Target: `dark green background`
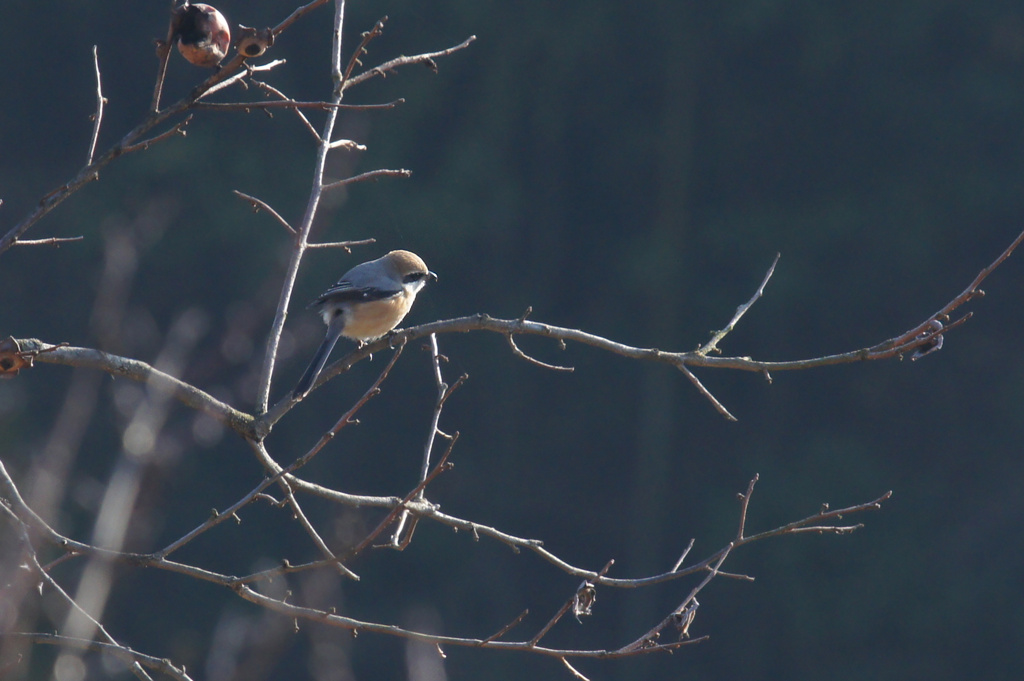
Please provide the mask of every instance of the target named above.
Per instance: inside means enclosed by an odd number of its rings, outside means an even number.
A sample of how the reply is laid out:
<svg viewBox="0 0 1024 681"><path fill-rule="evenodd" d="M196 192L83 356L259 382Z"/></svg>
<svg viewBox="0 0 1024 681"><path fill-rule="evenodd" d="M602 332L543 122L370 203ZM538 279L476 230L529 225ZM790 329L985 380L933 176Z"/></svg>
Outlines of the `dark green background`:
<svg viewBox="0 0 1024 681"><path fill-rule="evenodd" d="M349 2L345 52L381 15L392 17L363 64L452 45L475 33L474 46L441 62L438 76L419 65L350 92L348 103L408 100L392 112L342 114L338 132L368 144L368 153L332 156L332 178L384 166L411 168L413 178L358 185L324 205L316 240L378 238L354 253L311 252L304 263L273 392L276 400L296 381L322 330L304 305L351 265L400 246L420 253L441 280L423 294L408 324L482 312L571 326L648 348L691 350L752 294L777 251L783 255L766 294L722 345L726 353L765 359L800 359L868 346L914 326L951 299L1024 228L1024 6L1002 1L723 2ZM988 280L972 321L946 338L946 349L917 363L892 361L775 375L771 385L755 374L701 370L703 382L740 418L728 424L679 372L578 347L522 338L521 346L546 361L575 365L575 374L550 373L514 358L500 335L441 336L449 376L471 376L443 413L442 428L461 433L452 470L429 495L447 511L534 538L575 564L596 569L614 557L613 576L639 576L669 569L692 536L698 558L724 545L735 530L738 492L759 472L748 528L758 530L894 490L894 498L854 536L785 538L742 549L725 568L757 576L752 584L719 579L704 591L692 633L712 639L674 654L578 666L592 679L1016 679L1024 673L1022 440L1024 271L1018 254ZM103 323L90 321L106 238L133 234L138 262L123 322L104 346L150 362L159 352L174 319L198 309L208 325L182 377L247 409L289 246L284 230L231 195L232 188L259 196L297 223L308 193L314 147L294 116L199 112L185 137L118 161L26 236L86 236L61 248L17 248L0 256L0 334L99 347ZM5 7L0 46L0 226L6 233L45 193L72 177L84 161L95 95L90 48L98 44L107 107L99 148L108 147L145 115L155 70L152 40L165 34L167 2L34 2ZM294 580L295 598L390 624L434 621L448 635L487 636L529 606L517 636L531 637L578 583L530 556L423 523L408 551L360 559L361 583L332 584L317 602L314 580ZM206 648L231 620L269 629L291 626L224 591L175 576L123 568L104 621L113 635L135 649L185 663L196 678L219 679ZM401 495L414 484L434 393L427 356L410 347L379 398L307 469L309 477L352 492ZM257 484L262 470L233 436L202 445L193 440L193 413L174 409L141 499L128 548L153 551ZM259 661L245 679L403 679L405 642L306 626L269 647L249 638L239 654ZM239 575L280 560L308 561L316 552L285 512L263 506L183 552L181 558ZM45 364L0 387L0 438L4 463L21 480L52 426L72 371ZM594 617L561 623L546 640L552 645L617 647L659 621L693 585L677 583L637 592L600 591ZM117 460L123 417L113 396L123 382L105 379L56 527L87 539L97 495ZM297 99L327 96L330 9L322 8L285 34L269 56L289 59L265 78ZM302 453L365 388L387 358L379 357L311 397L278 425L267 443L280 462ZM448 679L570 678L556 660L449 647ZM378 517L310 502L307 510L336 546ZM233 23L261 26L280 22L290 4L236 0L219 5ZM166 86L169 102L206 74L176 58ZM39 679L54 651L39 650L30 665ZM74 585L74 565L58 576Z"/></svg>

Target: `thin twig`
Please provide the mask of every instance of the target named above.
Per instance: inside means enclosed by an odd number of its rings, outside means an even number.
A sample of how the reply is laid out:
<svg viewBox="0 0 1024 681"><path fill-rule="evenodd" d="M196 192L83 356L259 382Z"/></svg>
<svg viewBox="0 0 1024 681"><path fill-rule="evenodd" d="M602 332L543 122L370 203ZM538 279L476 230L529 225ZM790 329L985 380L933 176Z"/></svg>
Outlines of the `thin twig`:
<svg viewBox="0 0 1024 681"><path fill-rule="evenodd" d="M965 303L978 296L984 295L983 291L979 288L982 282L1006 260L1010 257L1015 250L1024 240L1024 232L1021 232L1007 248L988 266L982 269L966 289L930 317L917 326L892 339L879 344L869 349L872 354L891 356L885 355L886 351L890 351L894 348L899 348L903 351L911 349L917 345L926 343L930 338L917 338L924 332L929 330L932 320L947 318L951 313ZM944 330L948 332L948 324Z"/></svg>
<svg viewBox="0 0 1024 681"><path fill-rule="evenodd" d="M288 28L299 19L307 13L327 2L327 0L314 0L307 4L296 9L284 20L277 26L273 28L272 32L275 38Z"/></svg>
<svg viewBox="0 0 1024 681"><path fill-rule="evenodd" d="M457 434L452 439L448 447L432 471L418 485L396 504L389 514L358 544L347 551L344 557L350 559L372 545L373 541L390 525L399 514L414 506L418 509L435 507L421 502L417 504L415 500L421 497L423 490L440 474L450 469L448 459L457 440ZM396 548L396 544L392 543L388 547Z"/></svg>
<svg viewBox="0 0 1024 681"><path fill-rule="evenodd" d="M481 645L502 638L506 633L520 624L529 613L529 609L526 609L515 618L495 633L482 640Z"/></svg>
<svg viewBox="0 0 1024 681"><path fill-rule="evenodd" d="M184 136L185 132L185 127L192 121L192 116L190 113L185 119L179 122L168 130L151 138L121 148L120 152L121 154L147 150L152 145L178 135Z"/></svg>
<svg viewBox="0 0 1024 681"><path fill-rule="evenodd" d="M129 665L138 664L171 677L180 681L192 681L191 677L186 673L184 667L176 667L168 659L142 654L125 646L41 632L5 632L5 636L19 637L38 644L53 645L99 652L110 655ZM0 668L0 675L4 672Z"/></svg>
<svg viewBox="0 0 1024 681"><path fill-rule="evenodd" d="M93 162L103 117L104 105L106 102L102 92L101 76L97 48L95 44L92 50L93 54L95 75L96 77L96 95L97 101L96 110L92 117L94 123L87 155L87 159L86 164L90 166Z"/></svg>
<svg viewBox="0 0 1024 681"><path fill-rule="evenodd" d="M431 362L437 393L426 440L424 447L423 458L419 480L421 484L425 482L430 471L430 461L435 441L438 434L443 434L439 428L439 421L441 413L449 393L449 385L444 381L441 369L442 356L440 355L436 335L432 335L427 339L431 354ZM392 545L403 545L402 537L410 514L407 509L402 512L392 536ZM424 500L424 488L422 486L416 498L419 502ZM408 534L405 543L411 540L414 524Z"/></svg>
<svg viewBox="0 0 1024 681"><path fill-rule="evenodd" d="M687 556L692 549L695 543L695 538L691 538L689 543L679 558L673 566L671 571L674 572L678 570L681 567Z"/></svg>
<svg viewBox="0 0 1024 681"><path fill-rule="evenodd" d="M284 480L279 480L279 485L285 493L294 515L326 560L344 577L359 581L359 576L349 568L343 564L331 550L305 514L296 498L290 485Z"/></svg>
<svg viewBox="0 0 1024 681"><path fill-rule="evenodd" d="M773 274L776 266L780 258L781 254L777 253L773 261L761 283L752 297L745 303L737 308L736 312L733 317L723 329L716 332L708 342L698 350L698 353L706 355L709 353L714 353L721 352L716 345L729 333L734 329L736 325L743 316L763 294L766 286Z"/></svg>
<svg viewBox="0 0 1024 681"><path fill-rule="evenodd" d="M404 98L382 104L346 104L317 101L297 101L293 100L245 102L199 102L190 108L214 111L239 111L285 109L310 109L323 111L340 109L366 111L389 110L405 102Z"/></svg>
<svg viewBox="0 0 1024 681"><path fill-rule="evenodd" d="M152 114L158 112L172 47L174 39L175 19L175 8L178 0L171 0L167 34L166 39L158 42L157 49L157 54L159 63L150 110Z"/></svg>
<svg viewBox="0 0 1024 681"><path fill-rule="evenodd" d="M407 178L412 175L412 171L405 169L378 169L369 171L345 179L329 183L323 186L323 191L333 190L351 184L372 179L378 179L382 177L398 177Z"/></svg>
<svg viewBox="0 0 1024 681"><path fill-rule="evenodd" d="M14 246L26 246L49 245L59 246L64 243L80 241L84 239L84 236L78 236L74 237L53 237L41 239L29 240L19 240L15 242Z"/></svg>
<svg viewBox="0 0 1024 681"><path fill-rule="evenodd" d="M425 481L430 469L430 460L436 436L439 432L439 421L442 409L447 398L449 386L443 379L441 368L441 358L436 335L432 333L429 337L429 344L431 355L431 362L437 391L437 395L434 408L432 413L428 436L424 449L420 478L420 482Z"/></svg>
<svg viewBox="0 0 1024 681"><path fill-rule="evenodd" d="M508 334L506 337L512 351L515 356L539 367L557 371L574 372L574 367L555 365L544 362L529 355L522 351L515 342L513 334Z"/></svg>
<svg viewBox="0 0 1024 681"><path fill-rule="evenodd" d="M358 60L367 53L367 46L373 39L382 35L384 26L389 17L385 16L378 20L372 29L362 34L362 39L358 47L353 52L351 56L342 78L343 83L348 80L355 66L362 63Z"/></svg>
<svg viewBox="0 0 1024 681"><path fill-rule="evenodd" d="M251 82L266 92L274 95L285 101L291 101L292 98L288 97L284 93L273 86L263 81L251 79ZM314 140L319 141L319 135L304 113L299 109L295 109L294 111L303 124L305 128L312 136Z"/></svg>
<svg viewBox="0 0 1024 681"><path fill-rule="evenodd" d="M693 372L688 369L685 365L681 364L677 367L691 382L706 399L711 402L715 409L728 420L736 422L737 418L729 412L727 408L706 388Z"/></svg>
<svg viewBox="0 0 1024 681"><path fill-rule="evenodd" d="M573 667L564 656L559 658L565 667L569 670L572 675L580 681L588 681L590 680Z"/></svg>
<svg viewBox="0 0 1024 681"><path fill-rule="evenodd" d="M262 200L238 190L233 190L234 194L247 201L253 206L253 212L265 211L287 229L293 235L297 232L279 213Z"/></svg>
<svg viewBox="0 0 1024 681"><path fill-rule="evenodd" d="M347 252L351 252L351 247L356 246L370 245L377 242L375 238L369 238L365 239L338 242L308 243L306 248L313 249L330 249L339 248L343 249Z"/></svg>
<svg viewBox="0 0 1024 681"><path fill-rule="evenodd" d="M410 56L401 56L386 62L357 75L344 80L341 87L342 91L378 76L383 78L390 72L405 65L425 63L436 68L435 59L450 55L467 47L476 40L476 36L471 36L459 44L441 51Z"/></svg>

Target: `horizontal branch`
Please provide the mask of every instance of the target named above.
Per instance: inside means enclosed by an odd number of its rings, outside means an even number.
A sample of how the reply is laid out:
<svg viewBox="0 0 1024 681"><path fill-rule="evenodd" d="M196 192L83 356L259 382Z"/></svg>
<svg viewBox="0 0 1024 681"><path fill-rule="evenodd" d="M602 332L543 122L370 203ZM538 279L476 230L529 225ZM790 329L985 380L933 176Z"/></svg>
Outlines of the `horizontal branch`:
<svg viewBox="0 0 1024 681"><path fill-rule="evenodd" d="M401 99L382 104L347 104L318 101L277 100L269 101L245 102L227 102L223 103L209 102L198 102L190 108L215 111L234 111L256 109L303 109L326 110L336 109L357 110L384 110L391 109L406 101Z"/></svg>
<svg viewBox="0 0 1024 681"><path fill-rule="evenodd" d="M968 314L944 326L932 325L933 320L944 318L963 304L983 294L979 286L1024 240L1023 231L995 261L981 271L966 289L922 323L895 337L872 346L838 354L790 361L763 361L749 357L709 356L709 349L717 349L712 342L695 351L675 352L632 346L577 329L557 326L528 320L525 315L516 319L501 319L482 314L435 322L395 331L383 338L354 350L323 371L318 385L344 372L373 353L435 334L485 331L500 334L508 338L518 335L535 335L559 341L559 347L572 341L631 359L661 362L672 366L690 376L689 367L741 370L766 374L772 371L798 370L896 357L930 342L937 336L948 333L971 318ZM259 418L242 412L218 400L196 387L161 372L143 362L91 349L49 345L34 338L18 341L21 351L44 362L94 368L140 381L155 381L188 406L204 411L244 437L260 441L297 402L289 396L281 400ZM367 173L325 187L330 187L383 173L401 172L381 170ZM740 309L744 311L760 296L764 285L763 281L755 297Z"/></svg>
<svg viewBox="0 0 1024 681"><path fill-rule="evenodd" d="M27 246L50 245L59 246L64 243L82 241L85 236L76 236L74 237L54 237L31 240L24 239L15 241L13 245L20 246Z"/></svg>
<svg viewBox="0 0 1024 681"><path fill-rule="evenodd" d="M407 178L412 175L412 171L405 169L378 169L369 171L341 180L325 184L321 187L325 191L335 189L355 183L372 179L376 180L382 177L396 177Z"/></svg>

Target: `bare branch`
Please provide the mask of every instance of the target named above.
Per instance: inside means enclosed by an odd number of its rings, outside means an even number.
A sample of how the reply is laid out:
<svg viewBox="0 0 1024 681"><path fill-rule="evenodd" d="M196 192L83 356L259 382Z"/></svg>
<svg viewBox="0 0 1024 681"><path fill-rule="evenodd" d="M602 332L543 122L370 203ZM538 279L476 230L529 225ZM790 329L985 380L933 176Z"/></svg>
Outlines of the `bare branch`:
<svg viewBox="0 0 1024 681"><path fill-rule="evenodd" d="M157 41L157 55L159 63L150 110L152 114L158 112L172 47L175 35L175 9L176 1L172 0L170 4L170 12L166 39L162 41Z"/></svg>
<svg viewBox="0 0 1024 681"><path fill-rule="evenodd" d="M485 643L496 640L503 637L506 633L521 623L525 617L529 614L529 609L522 611L518 616L492 635L482 640L482 643Z"/></svg>
<svg viewBox="0 0 1024 681"><path fill-rule="evenodd" d="M412 175L412 171L404 169L377 169L379 170L368 171L352 177L329 183L323 186L323 190L327 191L345 186L351 184L372 179L378 179L382 177L398 177L407 178Z"/></svg>
<svg viewBox="0 0 1024 681"><path fill-rule="evenodd" d="M368 45L373 39L382 35L384 25L389 17L385 16L376 22L375 26L370 31L362 33L362 39L358 47L353 52L342 77L343 82L349 79L351 73L356 65L362 63L358 60L367 53L366 49Z"/></svg>
<svg viewBox="0 0 1024 681"><path fill-rule="evenodd" d="M342 576L355 580L359 580L359 576L341 562L329 548L301 508L290 485L285 481L279 479L279 484L285 492L288 501L293 511L294 516L300 523L319 551L324 555L324 559L330 563Z"/></svg>
<svg viewBox="0 0 1024 681"><path fill-rule="evenodd" d="M559 372L571 372L576 370L571 367L562 367L558 365L549 365L546 361L542 361L536 357L532 357L521 350L515 342L515 337L511 333L507 337L513 354L521 359L525 359L529 364L534 365L543 369L548 369Z"/></svg>
<svg viewBox="0 0 1024 681"><path fill-rule="evenodd" d="M386 110L391 109L405 102L404 98L382 104L367 104L361 105L336 103L316 101L300 101L290 100L246 102L198 102L190 108L194 109L217 111L239 111L285 109L309 109L325 111L338 109L367 111Z"/></svg>
<svg viewBox="0 0 1024 681"><path fill-rule="evenodd" d="M930 329L931 320L944 319L953 311L976 297L983 296L984 292L979 288L982 282L1006 260L1024 240L1024 232L1021 232L1007 248L988 266L981 270L972 282L957 296L930 317L917 326L896 337L877 345L870 349L872 353L881 354L888 352L885 356L892 356L912 349L918 345L923 344L929 340L931 335L923 339L919 336ZM946 332L952 326L946 326ZM899 349L895 353L892 349Z"/></svg>
<svg viewBox="0 0 1024 681"><path fill-rule="evenodd" d="M92 349L69 346L51 345L35 339L22 339L17 341L22 351L35 353L34 357L39 362L97 369L116 376L121 376L137 381L153 384L188 406L203 412L242 435L253 436L255 421L252 417L237 410L188 383L167 374L143 362Z"/></svg>
<svg viewBox="0 0 1024 681"><path fill-rule="evenodd" d="M84 239L84 236L77 236L75 237L53 237L35 240L19 240L14 243L15 246L26 246L49 245L59 246L64 243L80 241Z"/></svg>
<svg viewBox="0 0 1024 681"><path fill-rule="evenodd" d="M566 658L563 656L559 658L563 664L570 672L574 677L580 681L589 681L589 679L583 675L570 664Z"/></svg>
<svg viewBox="0 0 1024 681"><path fill-rule="evenodd" d="M327 2L327 0L312 0L311 2L296 9L284 20L274 28L272 32L275 38L278 36L304 15Z"/></svg>
<svg viewBox="0 0 1024 681"><path fill-rule="evenodd" d="M93 51L94 67L96 79L96 87L97 107L95 112L92 117L94 124L87 155L87 159L86 164L90 166L93 162L100 129L101 128L104 106L107 100L103 97L97 46L93 45Z"/></svg>
<svg viewBox="0 0 1024 681"><path fill-rule="evenodd" d="M738 307L736 313L726 326L722 330L715 332L711 340L699 349L698 352L705 355L709 353L716 353L720 352L717 345L727 334L731 332L742 317L762 295L767 284L773 274L781 254L777 253L770 267L758 288L752 298L742 305Z"/></svg>
<svg viewBox="0 0 1024 681"><path fill-rule="evenodd" d="M362 73L344 80L341 87L342 91L346 90L365 81L378 76L383 78L389 73L403 66L411 64L426 64L434 70L438 70L433 60L450 55L467 47L476 40L476 36L471 36L460 44L437 52L426 53L412 56L403 56L393 59Z"/></svg>
<svg viewBox="0 0 1024 681"><path fill-rule="evenodd" d="M292 98L288 97L281 91L265 82L256 80L251 80L256 86L267 92L276 96L283 101L291 101ZM295 113L302 123L307 131L312 135L313 139L319 142L320 136L310 122L301 109L294 109Z"/></svg>
<svg viewBox="0 0 1024 681"><path fill-rule="evenodd" d="M689 369L684 365L678 365L679 370L686 376L702 395L710 401L717 411L727 419L731 421L737 421L737 418L729 412L727 408L718 400L713 395Z"/></svg>
<svg viewBox="0 0 1024 681"><path fill-rule="evenodd" d="M278 221L283 226L293 235L297 232L285 219L265 202L257 198L237 190L233 190L234 194L247 201L253 206L253 212L258 212L262 209Z"/></svg>
<svg viewBox="0 0 1024 681"><path fill-rule="evenodd" d="M23 638L39 644L53 645L105 653L119 659L130 667L137 664L181 681L192 681L191 677L186 673L183 667L176 667L167 659L143 654L121 645L39 632L11 632L4 635Z"/></svg>
<svg viewBox="0 0 1024 681"><path fill-rule="evenodd" d="M684 550L680 557L676 562L673 567L671 571L675 571L679 569L684 562L687 556L692 549L695 543L695 538L691 538L690 542Z"/></svg>
<svg viewBox="0 0 1024 681"><path fill-rule="evenodd" d="M366 238L366 239L336 242L308 243L306 248L313 249L329 249L340 248L350 253L353 246L361 246L376 243L376 238Z"/></svg>
<svg viewBox="0 0 1024 681"><path fill-rule="evenodd" d="M122 147L120 151L121 154L147 150L152 145L178 135L184 136L186 127L192 119L191 113L183 120L176 124L168 130L154 137L129 145Z"/></svg>

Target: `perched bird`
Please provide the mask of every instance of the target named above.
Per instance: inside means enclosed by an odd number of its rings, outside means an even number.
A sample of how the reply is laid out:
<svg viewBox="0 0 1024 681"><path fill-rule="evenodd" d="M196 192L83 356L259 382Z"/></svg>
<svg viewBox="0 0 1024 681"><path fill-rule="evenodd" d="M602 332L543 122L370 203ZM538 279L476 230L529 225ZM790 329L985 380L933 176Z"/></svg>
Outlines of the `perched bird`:
<svg viewBox="0 0 1024 681"><path fill-rule="evenodd" d="M411 309L417 293L429 279L437 279L420 257L409 251L395 250L378 259L359 264L344 274L338 282L319 297L310 307L316 307L328 328L325 337L293 392L294 399L301 399L309 392L340 336L356 340L361 347L364 342L382 337L397 326Z"/></svg>
<svg viewBox="0 0 1024 681"><path fill-rule="evenodd" d="M207 4L186 2L175 11L173 35L179 51L188 61L198 66L213 68L217 67L227 54L231 39L229 26L224 16L215 8Z"/></svg>

